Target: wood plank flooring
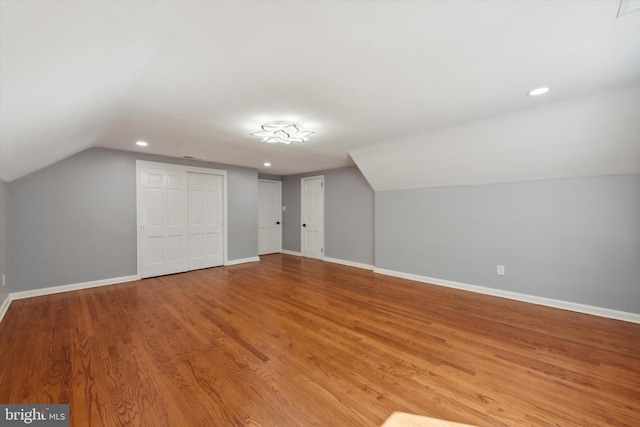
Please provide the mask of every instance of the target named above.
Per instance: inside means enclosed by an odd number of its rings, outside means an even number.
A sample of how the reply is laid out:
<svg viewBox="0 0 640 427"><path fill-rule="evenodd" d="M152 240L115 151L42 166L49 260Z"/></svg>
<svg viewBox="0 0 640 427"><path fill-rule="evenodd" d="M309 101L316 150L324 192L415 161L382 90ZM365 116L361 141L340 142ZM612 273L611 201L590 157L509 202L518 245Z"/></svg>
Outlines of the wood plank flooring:
<svg viewBox="0 0 640 427"><path fill-rule="evenodd" d="M378 275L368 271L319 261L278 254L262 257L262 262L202 270L123 284L14 301L0 324L0 403L70 403L72 426L211 426L234 425L271 426L379 426L395 411L481 426L640 426L640 325L596 317Z"/></svg>

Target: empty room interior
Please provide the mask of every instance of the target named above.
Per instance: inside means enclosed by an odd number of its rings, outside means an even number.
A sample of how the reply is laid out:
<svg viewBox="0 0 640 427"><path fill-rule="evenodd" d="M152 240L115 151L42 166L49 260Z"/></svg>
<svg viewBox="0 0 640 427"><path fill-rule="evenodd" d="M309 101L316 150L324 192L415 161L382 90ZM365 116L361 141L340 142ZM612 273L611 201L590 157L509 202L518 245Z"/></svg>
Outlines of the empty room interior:
<svg viewBox="0 0 640 427"><path fill-rule="evenodd" d="M640 426L640 2L635 0L553 1L132 1L0 1L0 425L19 425L36 405L57 405L70 426Z"/></svg>

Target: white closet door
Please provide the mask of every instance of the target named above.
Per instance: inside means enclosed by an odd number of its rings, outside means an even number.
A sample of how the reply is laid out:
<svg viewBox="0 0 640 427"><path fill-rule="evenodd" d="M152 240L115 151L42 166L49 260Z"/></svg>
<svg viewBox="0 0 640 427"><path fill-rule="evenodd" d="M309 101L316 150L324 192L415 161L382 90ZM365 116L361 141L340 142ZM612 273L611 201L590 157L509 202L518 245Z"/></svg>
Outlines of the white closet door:
<svg viewBox="0 0 640 427"><path fill-rule="evenodd" d="M223 244L223 176L216 175L188 172L189 185L189 222L190 270L219 266L224 263Z"/></svg>
<svg viewBox="0 0 640 427"><path fill-rule="evenodd" d="M324 255L323 251L324 241L324 176L301 178L302 194L301 218L302 220L302 256L323 259Z"/></svg>
<svg viewBox="0 0 640 427"><path fill-rule="evenodd" d="M150 277L187 271L189 267L188 226L187 173L183 171L178 171L148 168L142 168L140 174L140 179L138 209L142 253L140 277Z"/></svg>
<svg viewBox="0 0 640 427"><path fill-rule="evenodd" d="M258 210L259 215L258 230L259 255L261 255L281 252L282 238L281 215L281 181L274 181L260 180L258 183L258 195L259 197Z"/></svg>

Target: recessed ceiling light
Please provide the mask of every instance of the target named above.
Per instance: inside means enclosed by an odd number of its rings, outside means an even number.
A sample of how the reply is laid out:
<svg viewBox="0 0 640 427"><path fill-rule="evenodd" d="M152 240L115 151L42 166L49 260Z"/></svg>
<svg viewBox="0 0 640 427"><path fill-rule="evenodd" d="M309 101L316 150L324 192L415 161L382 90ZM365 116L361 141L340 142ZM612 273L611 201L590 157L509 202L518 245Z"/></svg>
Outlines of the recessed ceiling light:
<svg viewBox="0 0 640 427"><path fill-rule="evenodd" d="M544 94L550 91L550 88L548 87L539 87L528 92L527 94L530 96L536 96Z"/></svg>
<svg viewBox="0 0 640 427"><path fill-rule="evenodd" d="M137 140L136 145L143 147L144 147L148 146L148 143L144 141L138 141Z"/></svg>
<svg viewBox="0 0 640 427"><path fill-rule="evenodd" d="M267 162L265 162L264 165L266 167L270 167L271 165L271 163Z"/></svg>

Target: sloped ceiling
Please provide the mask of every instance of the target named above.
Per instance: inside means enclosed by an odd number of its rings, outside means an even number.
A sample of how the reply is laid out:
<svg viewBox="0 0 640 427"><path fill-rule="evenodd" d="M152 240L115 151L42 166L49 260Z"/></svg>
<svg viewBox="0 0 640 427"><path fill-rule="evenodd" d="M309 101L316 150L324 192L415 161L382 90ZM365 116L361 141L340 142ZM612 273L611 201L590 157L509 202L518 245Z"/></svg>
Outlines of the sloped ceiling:
<svg viewBox="0 0 640 427"><path fill-rule="evenodd" d="M640 12L617 18L619 1L383 1L373 2L257 1L46 1L1 1L0 12L0 180L11 181L89 147L99 146L180 157L193 156L206 160L256 168L262 172L285 175L352 164L351 153L371 183L395 180L395 187L447 182L447 172L458 165L448 149L432 149L432 163L440 165L438 175L421 176L418 183L406 179L408 171L403 160L380 165L391 143L410 160L423 156L424 135L439 135L449 129L468 129L471 123L547 108L556 108L600 92L618 91L640 82ZM269 120L294 120L317 132L307 144L291 146L264 144L248 134ZM454 149L456 153L474 153L479 149L470 138L460 138ZM540 98L526 97L525 92L540 85L552 86L552 92ZM526 148L540 156L554 154L552 143ZM486 169L509 160L486 155ZM139 138L150 142L144 150L133 145ZM455 183L473 183L475 176L464 176ZM580 173L600 173L587 164ZM268 169L262 165L266 160L274 165ZM535 176L547 177L545 169Z"/></svg>
<svg viewBox="0 0 640 427"><path fill-rule="evenodd" d="M513 182L625 174L640 174L640 85L621 89L475 121L393 141L359 148L351 152L352 157L375 191Z"/></svg>

